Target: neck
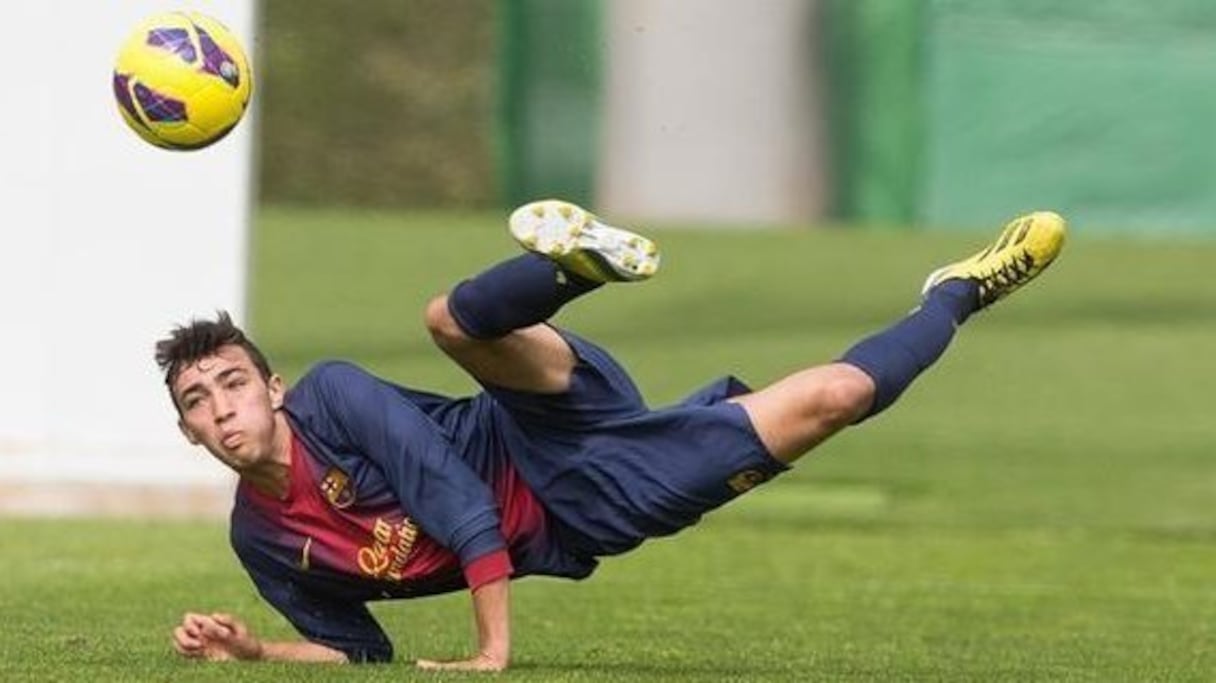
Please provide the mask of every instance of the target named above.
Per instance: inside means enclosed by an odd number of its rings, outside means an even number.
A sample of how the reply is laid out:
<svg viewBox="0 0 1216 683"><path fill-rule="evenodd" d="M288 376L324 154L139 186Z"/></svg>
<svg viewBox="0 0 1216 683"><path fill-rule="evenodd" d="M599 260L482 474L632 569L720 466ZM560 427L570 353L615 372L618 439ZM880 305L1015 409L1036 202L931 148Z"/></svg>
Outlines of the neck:
<svg viewBox="0 0 1216 683"><path fill-rule="evenodd" d="M255 467L241 472L240 477L265 494L280 499L286 498L290 487L290 471L292 459L292 432L283 412L280 410L275 412L275 432L272 457L260 463Z"/></svg>

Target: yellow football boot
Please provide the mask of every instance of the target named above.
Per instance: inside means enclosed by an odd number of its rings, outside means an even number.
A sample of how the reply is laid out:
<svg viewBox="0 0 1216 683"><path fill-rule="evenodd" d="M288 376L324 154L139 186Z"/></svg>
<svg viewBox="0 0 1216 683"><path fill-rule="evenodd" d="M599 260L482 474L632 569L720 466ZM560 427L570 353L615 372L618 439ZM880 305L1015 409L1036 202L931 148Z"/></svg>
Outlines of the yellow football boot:
<svg viewBox="0 0 1216 683"><path fill-rule="evenodd" d="M922 295L938 284L951 279L971 279L979 284L979 308L984 308L1001 299L1030 281L1049 266L1059 254L1065 241L1066 221L1058 214L1048 211L1039 211L1015 219L1007 224L996 241L974 256L939 268L929 275L922 289Z"/></svg>
<svg viewBox="0 0 1216 683"><path fill-rule="evenodd" d="M656 273L660 264L660 255L654 242L637 234L605 224L591 213L571 203L550 199L529 203L516 209L509 218L509 229L515 240L526 249L550 258L564 270L596 282L644 281Z"/></svg>

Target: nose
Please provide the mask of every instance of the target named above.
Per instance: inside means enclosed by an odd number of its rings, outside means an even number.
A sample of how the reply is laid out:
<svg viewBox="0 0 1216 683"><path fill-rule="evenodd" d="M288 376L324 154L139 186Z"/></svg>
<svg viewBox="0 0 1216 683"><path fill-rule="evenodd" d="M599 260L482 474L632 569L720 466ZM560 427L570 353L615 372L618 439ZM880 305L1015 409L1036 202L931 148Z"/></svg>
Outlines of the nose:
<svg viewBox="0 0 1216 683"><path fill-rule="evenodd" d="M217 392L213 398L213 415L214 419L217 424L224 422L234 414L234 402L229 399L223 392Z"/></svg>

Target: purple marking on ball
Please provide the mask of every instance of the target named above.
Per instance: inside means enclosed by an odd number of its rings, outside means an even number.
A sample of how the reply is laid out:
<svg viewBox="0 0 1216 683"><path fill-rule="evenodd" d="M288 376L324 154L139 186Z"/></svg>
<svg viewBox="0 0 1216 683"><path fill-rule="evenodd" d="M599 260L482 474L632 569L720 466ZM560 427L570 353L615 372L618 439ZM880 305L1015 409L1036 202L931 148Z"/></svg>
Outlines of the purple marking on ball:
<svg viewBox="0 0 1216 683"><path fill-rule="evenodd" d="M239 87L240 80L239 71L231 57L212 39L205 29L195 24L203 54L203 71L219 76L234 88Z"/></svg>
<svg viewBox="0 0 1216 683"><path fill-rule="evenodd" d="M131 96L129 86L129 76L115 72L113 78L113 86L116 99L123 110L128 114L130 118L141 126L146 127L143 121L140 117L134 101Z"/></svg>
<svg viewBox="0 0 1216 683"><path fill-rule="evenodd" d="M197 53L189 38L189 34L186 29L176 28L156 28L149 31L146 42L148 45L162 48L177 55L186 63L193 64L197 59Z"/></svg>
<svg viewBox="0 0 1216 683"><path fill-rule="evenodd" d="M162 95L137 82L134 87L136 100L143 110L148 120L155 122L179 122L187 120L186 108L184 103Z"/></svg>

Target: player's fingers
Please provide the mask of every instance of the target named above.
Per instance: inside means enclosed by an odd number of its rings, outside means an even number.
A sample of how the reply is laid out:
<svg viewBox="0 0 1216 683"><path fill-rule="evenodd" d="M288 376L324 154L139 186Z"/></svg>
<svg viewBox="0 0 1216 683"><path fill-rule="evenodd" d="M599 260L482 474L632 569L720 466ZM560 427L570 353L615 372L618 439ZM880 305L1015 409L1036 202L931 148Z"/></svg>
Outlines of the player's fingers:
<svg viewBox="0 0 1216 683"><path fill-rule="evenodd" d="M183 617L182 624L187 630L197 634L203 625L209 622L210 618L202 614L190 613L186 613Z"/></svg>
<svg viewBox="0 0 1216 683"><path fill-rule="evenodd" d="M188 634L184 628L180 626L173 630L173 643L176 650L180 653L187 656L197 656L197 653L201 650L202 644L198 639Z"/></svg>
<svg viewBox="0 0 1216 683"><path fill-rule="evenodd" d="M172 631L174 642L188 647L191 646L197 646L199 643L198 639L189 633L185 627L179 626Z"/></svg>
<svg viewBox="0 0 1216 683"><path fill-rule="evenodd" d="M225 613L212 613L211 618L218 624L228 629L231 633L239 635L245 631L243 624L232 615Z"/></svg>
<svg viewBox="0 0 1216 683"><path fill-rule="evenodd" d="M500 671L506 668L479 657L467 660L455 661L440 661L421 659L415 661L416 667L422 670L437 671Z"/></svg>
<svg viewBox="0 0 1216 683"><path fill-rule="evenodd" d="M208 621L201 627L201 632L204 637L215 640L224 641L228 639L231 635L231 631L225 626L214 621Z"/></svg>
<svg viewBox="0 0 1216 683"><path fill-rule="evenodd" d="M195 648L190 648L185 646L174 640L173 645L174 650L181 656L189 658L197 658L202 656L203 652L201 649Z"/></svg>
<svg viewBox="0 0 1216 683"><path fill-rule="evenodd" d="M193 626L198 633L204 636L212 637L216 637L217 629L221 632L228 633L227 627L220 624L210 615L206 614L199 614L197 615L192 615L189 625Z"/></svg>

